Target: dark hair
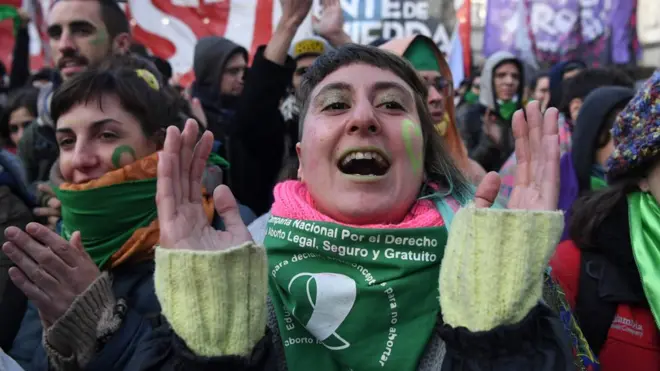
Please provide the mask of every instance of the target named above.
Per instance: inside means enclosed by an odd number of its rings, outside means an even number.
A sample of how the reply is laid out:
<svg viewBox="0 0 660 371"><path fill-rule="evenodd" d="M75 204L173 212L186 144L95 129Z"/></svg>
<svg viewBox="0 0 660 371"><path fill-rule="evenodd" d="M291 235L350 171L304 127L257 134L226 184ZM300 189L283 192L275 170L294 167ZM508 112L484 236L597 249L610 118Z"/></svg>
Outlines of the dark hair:
<svg viewBox="0 0 660 371"><path fill-rule="evenodd" d="M24 107L28 110L29 113L35 117L38 117L37 100L38 102L39 89L30 86L26 86L11 93L8 99L7 104L3 111L2 117L0 119L0 139L7 141L10 139L9 122L10 115L19 108Z"/></svg>
<svg viewBox="0 0 660 371"><path fill-rule="evenodd" d="M143 45L138 43L134 43L130 45L129 51L134 54L144 58L149 58L149 54L146 47Z"/></svg>
<svg viewBox="0 0 660 371"><path fill-rule="evenodd" d="M533 92L536 88L540 79L545 78L549 78L549 72L547 71L543 71L538 73L537 73L531 81L529 85L529 89Z"/></svg>
<svg viewBox="0 0 660 371"><path fill-rule="evenodd" d="M609 68L588 68L578 73L577 75L562 82L562 89L563 95L560 106L560 111L570 116L570 102L575 99L580 99L584 100L588 94L600 87L607 86L621 86L629 88L634 88L634 81L627 75L617 69Z"/></svg>
<svg viewBox="0 0 660 371"><path fill-rule="evenodd" d="M619 104L612 108L606 116L597 136L596 149L600 149L606 146L609 142L611 138L611 130L617 117L619 114L627 104L628 100L624 102Z"/></svg>
<svg viewBox="0 0 660 371"><path fill-rule="evenodd" d="M585 248L596 248L595 242L598 229L605 219L612 213L615 206L625 197L630 193L635 192L640 190L638 184L646 173L640 171L633 174L629 174L614 183L603 189L589 193L579 198L573 203L572 208L573 215L570 222L569 231L569 235L576 245Z"/></svg>
<svg viewBox="0 0 660 371"><path fill-rule="evenodd" d="M116 0L96 0L99 1L100 7L101 17L105 25L111 39L113 39L118 35L122 33L126 33L130 34L130 27L126 15L119 6Z"/></svg>
<svg viewBox="0 0 660 371"><path fill-rule="evenodd" d="M435 129L426 104L428 91L427 87L421 80L416 70L405 60L393 54L375 47L350 44L329 52L317 58L313 64L304 75L298 92L298 99L301 105L299 128L299 137L302 141L302 130L311 99L311 94L315 87L329 75L343 67L354 64L363 64L390 71L403 80L414 92L415 105L420 118L420 122L424 143L424 168L428 181L451 190L463 201L469 199L473 193L467 180L458 169L447 151L442 138Z"/></svg>
<svg viewBox="0 0 660 371"><path fill-rule="evenodd" d="M51 116L56 125L60 116L68 111L77 104L86 104L93 100L97 100L100 109L103 109L100 98L104 96L116 96L123 108L134 116L140 123L144 133L147 137L160 139L164 129L171 125L181 126L181 121L176 103L164 84L159 74L147 60L130 56L115 56L97 68L92 68L64 82L54 93L51 104ZM138 74L137 69L147 70L154 76L160 86L155 90L145 79Z"/></svg>

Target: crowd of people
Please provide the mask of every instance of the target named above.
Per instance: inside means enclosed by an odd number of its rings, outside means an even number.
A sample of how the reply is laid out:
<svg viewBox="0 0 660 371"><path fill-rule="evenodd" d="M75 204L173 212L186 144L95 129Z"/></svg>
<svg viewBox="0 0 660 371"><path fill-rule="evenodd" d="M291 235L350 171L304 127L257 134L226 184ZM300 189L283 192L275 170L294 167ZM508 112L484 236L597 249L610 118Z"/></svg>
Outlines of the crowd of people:
<svg viewBox="0 0 660 371"><path fill-rule="evenodd" d="M97 370L579 370L659 370L660 358L660 71L589 66L575 59L532 73L522 60L505 51L495 53L457 89L445 56L430 38L420 35L356 46L346 34L339 0L322 0L322 16L314 21L317 36L293 41L312 6L313 0L282 0L282 13L270 40L250 58L245 48L219 35L200 38L194 52L195 81L188 88L175 85L170 65L133 42L127 18L114 0L58 0L45 17L54 67L30 73L28 15L20 13L9 82L1 87L0 140L0 371Z"/></svg>

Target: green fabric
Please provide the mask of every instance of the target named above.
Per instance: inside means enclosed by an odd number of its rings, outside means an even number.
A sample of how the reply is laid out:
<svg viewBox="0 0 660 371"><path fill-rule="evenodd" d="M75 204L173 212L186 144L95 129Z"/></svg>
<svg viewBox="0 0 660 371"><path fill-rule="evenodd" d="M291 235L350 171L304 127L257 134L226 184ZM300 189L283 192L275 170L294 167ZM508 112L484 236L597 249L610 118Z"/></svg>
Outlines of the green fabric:
<svg viewBox="0 0 660 371"><path fill-rule="evenodd" d="M630 235L634 257L639 271L644 291L657 326L660 327L660 213L660 207L654 197L650 193L642 192L628 194Z"/></svg>
<svg viewBox="0 0 660 371"><path fill-rule="evenodd" d="M225 159L219 155L215 153L211 153L209 156L207 163L212 165L216 165L221 167L224 168L230 168L230 163Z"/></svg>
<svg viewBox="0 0 660 371"><path fill-rule="evenodd" d="M597 190L608 187L607 186L607 182L603 179L599 177L595 176L591 176L590 180L591 190Z"/></svg>
<svg viewBox="0 0 660 371"><path fill-rule="evenodd" d="M447 239L446 227L434 227L407 229L376 229L354 228L327 222L313 222L274 217L270 219L265 240L269 263L269 287L283 341L288 369L294 370L336 371L343 370L385 370L410 371L415 369L435 326L440 308L437 294L439 289L439 270Z"/></svg>
<svg viewBox="0 0 660 371"><path fill-rule="evenodd" d="M479 99L479 95L475 93L471 90L470 90L465 93L464 98L465 102L472 104L477 103Z"/></svg>
<svg viewBox="0 0 660 371"><path fill-rule="evenodd" d="M417 39L407 48L403 56L406 59L411 63L416 70L421 71L435 71L440 72L440 69L436 54L432 45L420 39Z"/></svg>
<svg viewBox="0 0 660 371"><path fill-rule="evenodd" d="M10 5L0 4L0 21L3 21L7 19L13 19L14 27L14 34L17 34L21 23L21 20L16 7Z"/></svg>
<svg viewBox="0 0 660 371"><path fill-rule="evenodd" d="M499 104L499 112L501 117L506 120L511 120L512 117L516 110L519 108L518 103L512 100L513 101L501 102Z"/></svg>
<svg viewBox="0 0 660 371"><path fill-rule="evenodd" d="M93 260L99 268L103 268L113 254L120 249L138 228L146 227L157 218L156 197L156 178L145 180L126 182L104 187L78 191L55 189L56 194L61 203L62 227L62 236L69 240L73 232L80 231L83 245Z"/></svg>

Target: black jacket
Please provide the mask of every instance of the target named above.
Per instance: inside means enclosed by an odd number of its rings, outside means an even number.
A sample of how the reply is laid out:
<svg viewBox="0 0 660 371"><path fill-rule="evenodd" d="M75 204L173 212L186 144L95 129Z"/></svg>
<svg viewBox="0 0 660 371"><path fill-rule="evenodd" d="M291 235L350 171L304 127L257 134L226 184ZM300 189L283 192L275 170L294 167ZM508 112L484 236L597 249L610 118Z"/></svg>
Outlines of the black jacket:
<svg viewBox="0 0 660 371"><path fill-rule="evenodd" d="M205 83L199 83L194 86L193 95L199 98L206 114L209 129L222 144L220 154L225 156L231 164L225 181L239 202L247 206L258 215L267 212L272 204L272 191L283 163L285 126L279 108L279 104L293 75L295 64L289 57L284 66L273 63L264 57L265 46L258 49L246 79L242 95L234 101L226 102L227 98L219 95L216 87Z"/></svg>

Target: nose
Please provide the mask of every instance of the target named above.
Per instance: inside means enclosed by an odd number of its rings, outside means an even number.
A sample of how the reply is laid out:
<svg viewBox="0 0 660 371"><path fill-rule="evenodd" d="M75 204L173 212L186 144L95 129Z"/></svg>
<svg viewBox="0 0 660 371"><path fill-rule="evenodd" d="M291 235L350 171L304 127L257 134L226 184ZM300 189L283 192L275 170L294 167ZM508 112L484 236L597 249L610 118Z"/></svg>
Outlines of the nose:
<svg viewBox="0 0 660 371"><path fill-rule="evenodd" d="M71 50L75 50L75 45L71 36L70 32L67 30L63 30L63 31L58 41L58 48L61 53L63 53L66 51Z"/></svg>
<svg viewBox="0 0 660 371"><path fill-rule="evenodd" d="M443 96L434 86L430 85L428 88L428 103L431 104L440 102L443 100Z"/></svg>
<svg viewBox="0 0 660 371"><path fill-rule="evenodd" d="M505 75L505 79L504 80L506 84L513 84L513 77L514 76L506 74L508 75Z"/></svg>
<svg viewBox="0 0 660 371"><path fill-rule="evenodd" d="M97 154L93 151L88 146L83 143L80 143L76 145L72 159L72 167L77 170L83 172L84 172L99 165L99 160Z"/></svg>
<svg viewBox="0 0 660 371"><path fill-rule="evenodd" d="M351 135L354 134L366 135L379 133L381 130L381 126L374 112L374 108L369 100L365 98L355 103L350 117L347 122L346 128L347 134Z"/></svg>

